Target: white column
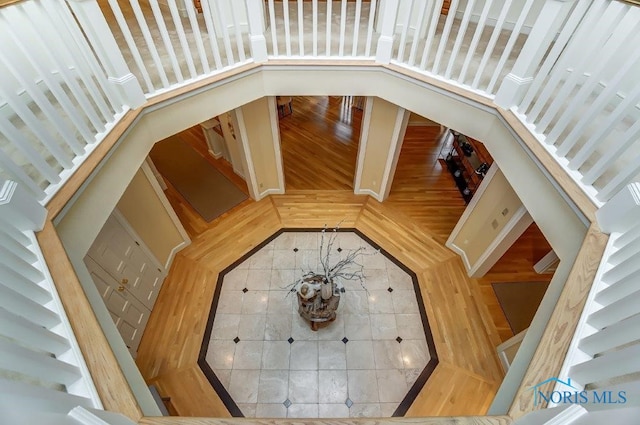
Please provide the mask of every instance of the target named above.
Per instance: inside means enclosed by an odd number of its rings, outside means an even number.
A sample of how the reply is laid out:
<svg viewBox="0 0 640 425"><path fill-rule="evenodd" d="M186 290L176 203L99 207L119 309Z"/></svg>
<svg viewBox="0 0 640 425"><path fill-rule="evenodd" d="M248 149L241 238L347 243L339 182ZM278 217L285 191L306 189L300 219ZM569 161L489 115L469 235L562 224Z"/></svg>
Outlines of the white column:
<svg viewBox="0 0 640 425"><path fill-rule="evenodd" d="M5 221L21 231L38 231L42 230L47 214L47 210L28 192L17 183L9 180L0 181L0 217Z"/></svg>
<svg viewBox="0 0 640 425"><path fill-rule="evenodd" d="M502 108L507 109L520 104L528 87L533 80L534 74L544 55L555 38L563 22L571 8L573 0L546 0L542 10L535 23L511 71L505 78L496 94L495 103Z"/></svg>
<svg viewBox="0 0 640 425"><path fill-rule="evenodd" d="M378 17L378 20L381 22L380 27L380 35L377 46L376 55L376 63L389 63L392 55L396 18L398 13L399 0L385 0L380 6Z"/></svg>
<svg viewBox="0 0 640 425"><path fill-rule="evenodd" d="M215 132L214 128L221 124L215 117L204 122L200 123L200 128L201 127L205 137L209 150L209 152L213 157L217 159L223 156L223 143L220 139L221 137Z"/></svg>
<svg viewBox="0 0 640 425"><path fill-rule="evenodd" d="M122 104L135 109L143 105L146 101L144 93L137 79L131 72L128 67L112 33L98 4L95 0L67 0L80 25L107 74L109 82L117 88Z"/></svg>
<svg viewBox="0 0 640 425"><path fill-rule="evenodd" d="M605 233L622 232L629 230L638 223L638 218L640 215L640 183L630 183L614 196L596 212L596 218L601 230Z"/></svg>
<svg viewBox="0 0 640 425"><path fill-rule="evenodd" d="M264 35L264 0L246 0L249 30L250 47L252 57L255 62L267 62L267 50L266 39Z"/></svg>

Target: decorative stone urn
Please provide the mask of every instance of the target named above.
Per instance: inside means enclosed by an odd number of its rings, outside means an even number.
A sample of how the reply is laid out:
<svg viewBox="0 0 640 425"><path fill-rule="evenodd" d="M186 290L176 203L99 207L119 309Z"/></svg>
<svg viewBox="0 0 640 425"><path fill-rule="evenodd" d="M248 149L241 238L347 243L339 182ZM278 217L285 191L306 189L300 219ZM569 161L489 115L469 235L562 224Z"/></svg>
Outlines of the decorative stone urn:
<svg viewBox="0 0 640 425"><path fill-rule="evenodd" d="M336 313L340 299L340 290L334 280L328 281L325 276L317 274L302 279L302 282L297 286L298 312L304 319L309 320L313 331L317 331L319 323L334 321L336 318Z"/></svg>

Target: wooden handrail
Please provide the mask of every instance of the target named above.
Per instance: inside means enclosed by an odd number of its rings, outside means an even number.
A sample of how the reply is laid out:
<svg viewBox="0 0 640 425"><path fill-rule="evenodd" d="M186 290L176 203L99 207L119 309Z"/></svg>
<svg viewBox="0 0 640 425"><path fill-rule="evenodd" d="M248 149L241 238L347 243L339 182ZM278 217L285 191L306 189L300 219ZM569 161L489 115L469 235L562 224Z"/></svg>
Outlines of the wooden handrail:
<svg viewBox="0 0 640 425"><path fill-rule="evenodd" d="M574 334L588 295L592 286L608 240L609 236L600 232L596 225L592 224L589 228L553 313L545 330L508 413L512 418L516 419L531 411L547 407L545 402L534 406L534 398L531 390L533 386L550 378L558 376Z"/></svg>

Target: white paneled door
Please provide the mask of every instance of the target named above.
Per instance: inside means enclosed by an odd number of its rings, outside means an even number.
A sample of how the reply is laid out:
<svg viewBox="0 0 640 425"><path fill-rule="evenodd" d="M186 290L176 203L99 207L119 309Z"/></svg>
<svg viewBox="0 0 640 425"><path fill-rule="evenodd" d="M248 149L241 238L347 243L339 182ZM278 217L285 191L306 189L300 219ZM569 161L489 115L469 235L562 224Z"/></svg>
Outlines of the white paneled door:
<svg viewBox="0 0 640 425"><path fill-rule="evenodd" d="M152 255L118 212L114 210L91 247L84 261L111 315L131 354L135 356L143 332L165 276L164 269Z"/></svg>

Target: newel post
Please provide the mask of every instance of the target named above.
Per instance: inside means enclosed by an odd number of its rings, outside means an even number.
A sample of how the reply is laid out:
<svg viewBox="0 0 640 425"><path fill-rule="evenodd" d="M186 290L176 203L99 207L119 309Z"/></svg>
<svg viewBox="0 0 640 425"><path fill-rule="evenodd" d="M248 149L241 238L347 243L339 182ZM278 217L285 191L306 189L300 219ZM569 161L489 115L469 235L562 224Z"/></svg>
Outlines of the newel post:
<svg viewBox="0 0 640 425"><path fill-rule="evenodd" d="M246 0L249 30L250 47L252 57L255 62L267 62L267 48L266 39L264 33L265 28L264 23L264 0Z"/></svg>
<svg viewBox="0 0 640 425"><path fill-rule="evenodd" d="M380 36L378 40L376 52L376 62L379 63L388 64L391 60L396 22L399 6L399 0L385 0L381 2L377 18L381 21L380 30Z"/></svg>
<svg viewBox="0 0 640 425"><path fill-rule="evenodd" d="M22 231L38 231L42 230L47 214L46 208L39 203L33 196L17 183L13 181L0 179L0 216L5 222Z"/></svg>
<svg viewBox="0 0 640 425"><path fill-rule="evenodd" d="M109 80L117 89L123 104L135 109L143 105L146 101L144 93L137 79L130 71L101 10L96 0L67 0L90 44L107 74Z"/></svg>
<svg viewBox="0 0 640 425"><path fill-rule="evenodd" d="M637 225L640 214L640 183L635 182L627 185L614 196L596 212L596 216L599 227L605 233L620 232L624 232Z"/></svg>
<svg viewBox="0 0 640 425"><path fill-rule="evenodd" d="M542 10L537 18L525 43L511 71L505 78L495 96L495 103L505 109L509 109L520 104L523 99L528 87L532 82L536 70L547 50L556 37L561 26L571 9L574 0L546 0Z"/></svg>

